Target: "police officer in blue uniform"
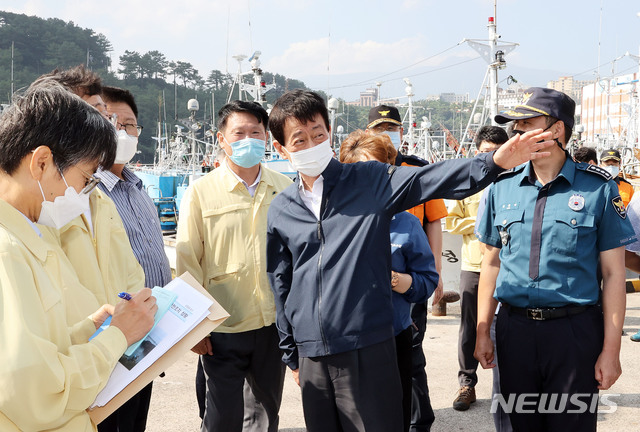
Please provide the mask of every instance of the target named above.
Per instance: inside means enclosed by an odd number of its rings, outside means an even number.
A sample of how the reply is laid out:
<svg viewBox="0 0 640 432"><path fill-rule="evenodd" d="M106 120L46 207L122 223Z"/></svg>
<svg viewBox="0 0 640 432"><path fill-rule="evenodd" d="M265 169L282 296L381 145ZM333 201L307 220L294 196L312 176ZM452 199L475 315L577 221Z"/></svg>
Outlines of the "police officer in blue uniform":
<svg viewBox="0 0 640 432"><path fill-rule="evenodd" d="M557 145L550 148L551 156L524 164L500 176L489 193L485 212L477 230L478 238L487 245L483 261L479 286L477 341L475 355L485 369L493 367L494 347L488 334L498 300L502 303L496 326L496 342L503 400L512 407L510 416L514 431L587 431L596 429L598 389L607 390L622 373L619 358L621 332L625 313L625 288L624 245L635 241L634 233L626 217L626 212L615 183L607 172L597 166L574 162L565 149L574 125L575 102L564 93L544 88L530 88L525 92L522 104L495 117L498 124L513 121L514 134L540 128L550 131ZM598 264L602 268L602 291L597 274Z"/></svg>

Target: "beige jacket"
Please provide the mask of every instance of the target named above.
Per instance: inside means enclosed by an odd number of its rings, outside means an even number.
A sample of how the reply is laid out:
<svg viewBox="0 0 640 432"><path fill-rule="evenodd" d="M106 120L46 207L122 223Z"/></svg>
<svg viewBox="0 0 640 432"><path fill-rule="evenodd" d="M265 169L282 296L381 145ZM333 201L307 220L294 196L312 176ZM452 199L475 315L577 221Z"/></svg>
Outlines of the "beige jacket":
<svg viewBox="0 0 640 432"><path fill-rule="evenodd" d="M5 201L0 200L0 389L0 430L4 432L28 430L45 430L75 432L96 430L86 411L108 379L116 363L126 348L126 339L118 328L110 327L88 343L86 338L96 329L90 327L87 319L70 326L67 320L68 303L82 297L91 300L70 270L70 265L59 247L42 239L23 215ZM77 305L76 309L80 310L90 305Z"/></svg>
<svg viewBox="0 0 640 432"><path fill-rule="evenodd" d="M181 203L176 246L176 259L177 275L188 271L199 281L231 316L214 331L224 333L235 333L258 329L275 323L275 304L266 273L266 236L267 214L270 204L277 194L292 183L288 177L262 166L261 179L252 198L246 187L235 177L225 163L190 186Z"/></svg>

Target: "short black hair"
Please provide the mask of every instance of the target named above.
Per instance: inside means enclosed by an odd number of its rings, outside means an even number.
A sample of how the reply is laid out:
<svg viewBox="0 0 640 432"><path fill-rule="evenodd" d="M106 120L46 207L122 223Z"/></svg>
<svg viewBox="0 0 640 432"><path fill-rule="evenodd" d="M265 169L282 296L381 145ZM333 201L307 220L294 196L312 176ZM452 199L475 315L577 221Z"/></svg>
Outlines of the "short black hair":
<svg viewBox="0 0 640 432"><path fill-rule="evenodd" d="M475 142L478 147L484 141L495 144L500 145L504 144L509 138L507 132L503 128L496 126L484 126L479 129L477 133Z"/></svg>
<svg viewBox="0 0 640 432"><path fill-rule="evenodd" d="M112 102L121 102L125 103L130 106L137 120L138 117L138 111L133 94L128 90L116 87L108 86L103 86L102 91L102 96L105 103Z"/></svg>
<svg viewBox="0 0 640 432"><path fill-rule="evenodd" d="M94 162L108 170L113 164L116 153L117 139L115 129L97 110L54 80L47 79L29 87L23 95L14 97L13 103L0 117L0 168L9 175L13 174L30 152L40 146L46 146L51 149L53 160L60 171L64 172L68 168L82 162Z"/></svg>
<svg viewBox="0 0 640 432"><path fill-rule="evenodd" d="M301 122L306 123L313 120L317 113L321 115L325 123L326 128L329 132L330 126L327 108L323 98L316 93L308 90L296 89L286 93L277 100L269 116L269 129L274 139L284 146L284 126L287 119L292 117Z"/></svg>
<svg viewBox="0 0 640 432"><path fill-rule="evenodd" d="M582 162L587 163L590 161L598 162L597 153L595 149L596 148L584 146L575 150L574 155L574 160L577 162Z"/></svg>
<svg viewBox="0 0 640 432"><path fill-rule="evenodd" d="M565 148L571 139L571 137L573 132L572 127L568 126L563 120L563 122L565 129L565 138L564 136L565 142ZM552 125L561 120L555 117L551 116L545 116L545 123L547 128L551 127Z"/></svg>
<svg viewBox="0 0 640 432"><path fill-rule="evenodd" d="M50 73L42 75L33 82L32 85L37 85L44 80L53 79L80 97L86 96L101 95L103 88L100 76L88 69L83 65L79 65L72 68L63 70L55 69Z"/></svg>
<svg viewBox="0 0 640 432"><path fill-rule="evenodd" d="M225 130L229 116L234 113L245 112L254 115L260 124L262 124L266 130L268 126L268 115L266 111L259 103L250 101L235 100L223 106L218 112L218 130Z"/></svg>

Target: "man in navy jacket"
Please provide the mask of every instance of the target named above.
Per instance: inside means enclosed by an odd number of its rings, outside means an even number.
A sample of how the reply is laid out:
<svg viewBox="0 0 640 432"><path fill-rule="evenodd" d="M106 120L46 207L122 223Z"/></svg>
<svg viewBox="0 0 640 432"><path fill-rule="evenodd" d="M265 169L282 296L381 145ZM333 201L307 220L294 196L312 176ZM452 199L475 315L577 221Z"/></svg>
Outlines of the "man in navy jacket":
<svg viewBox="0 0 640 432"><path fill-rule="evenodd" d="M549 141L539 142L549 135L538 130L512 139L495 153L432 164L422 167L398 167L376 162L367 162L344 165L332 158L327 110L322 98L311 91L295 90L282 95L270 113L269 126L274 138L274 146L282 157L288 159L299 174L298 180L273 199L268 214L267 239L267 270L276 302L276 321L284 353L283 360L291 369L302 390L303 410L308 431L402 431L401 392L393 337L391 299L389 229L393 215L432 198L461 199L483 189L502 171L549 153L533 153L554 143Z"/></svg>

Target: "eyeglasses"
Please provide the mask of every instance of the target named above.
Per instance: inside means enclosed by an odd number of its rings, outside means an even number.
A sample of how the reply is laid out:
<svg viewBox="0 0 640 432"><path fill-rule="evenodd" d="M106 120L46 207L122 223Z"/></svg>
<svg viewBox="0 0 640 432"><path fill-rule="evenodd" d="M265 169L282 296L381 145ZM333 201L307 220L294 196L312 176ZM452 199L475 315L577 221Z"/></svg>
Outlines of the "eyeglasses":
<svg viewBox="0 0 640 432"><path fill-rule="evenodd" d="M124 129L128 135L134 136L138 136L142 133L143 127L139 125L133 124L123 124L116 121L114 125L115 125L116 129L119 130Z"/></svg>
<svg viewBox="0 0 640 432"><path fill-rule="evenodd" d="M85 177L85 185L81 191L80 193L83 194L87 195L91 193L100 182L100 178L95 177L95 175L92 175L86 172L80 168L76 166L83 174Z"/></svg>

